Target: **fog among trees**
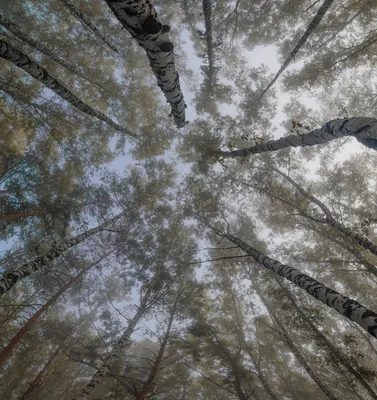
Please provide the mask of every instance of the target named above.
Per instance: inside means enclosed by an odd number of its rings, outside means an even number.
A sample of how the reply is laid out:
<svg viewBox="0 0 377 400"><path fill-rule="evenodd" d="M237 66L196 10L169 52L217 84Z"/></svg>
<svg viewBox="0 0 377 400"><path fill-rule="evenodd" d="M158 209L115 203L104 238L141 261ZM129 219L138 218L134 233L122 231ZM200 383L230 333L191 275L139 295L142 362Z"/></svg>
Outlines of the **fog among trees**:
<svg viewBox="0 0 377 400"><path fill-rule="evenodd" d="M197 0L0 0L0 400L326 400L377 400L377 21L377 3L372 1L294 0Z"/></svg>

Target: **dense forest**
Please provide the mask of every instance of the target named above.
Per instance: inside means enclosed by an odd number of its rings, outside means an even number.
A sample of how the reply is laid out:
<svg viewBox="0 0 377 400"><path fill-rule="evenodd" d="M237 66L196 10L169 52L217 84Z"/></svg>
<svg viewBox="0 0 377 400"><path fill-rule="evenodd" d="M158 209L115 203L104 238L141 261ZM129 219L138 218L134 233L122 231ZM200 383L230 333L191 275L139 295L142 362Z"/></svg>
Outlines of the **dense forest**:
<svg viewBox="0 0 377 400"><path fill-rule="evenodd" d="M0 400L197 400L377 400L377 206L377 0L0 0Z"/></svg>

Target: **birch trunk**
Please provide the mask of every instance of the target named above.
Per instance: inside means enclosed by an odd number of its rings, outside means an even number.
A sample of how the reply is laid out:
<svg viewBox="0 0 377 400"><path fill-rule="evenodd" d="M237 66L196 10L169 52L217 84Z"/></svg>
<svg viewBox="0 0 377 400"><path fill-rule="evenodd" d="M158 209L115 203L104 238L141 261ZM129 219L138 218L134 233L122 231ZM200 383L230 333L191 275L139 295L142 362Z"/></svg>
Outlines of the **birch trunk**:
<svg viewBox="0 0 377 400"><path fill-rule="evenodd" d="M323 284L309 276L289 266L279 262L266 256L262 253L248 245L246 243L230 234L224 233L216 228L212 228L218 236L225 237L230 241L235 244L251 256L259 263L268 269L282 276L303 289L312 296L351 320L355 322L368 332L372 336L377 338L377 314L354 300L342 295L336 291L329 288Z"/></svg>
<svg viewBox="0 0 377 400"><path fill-rule="evenodd" d="M214 53L213 48L212 25L211 17L212 11L212 5L211 0L202 0L203 7L203 11L205 23L207 51L208 61L208 71L207 75L208 79L208 91L211 92L213 87L214 82L214 72L215 74L214 65Z"/></svg>
<svg viewBox="0 0 377 400"><path fill-rule="evenodd" d="M158 86L160 87L171 107L171 112L178 127L185 127L185 109L186 107L180 86L179 75L175 67L173 50L174 46L172 42L170 42L168 33L171 28L167 25L163 25L159 22L155 8L148 0L127 0L123 1L115 0L105 0L122 25L146 52L153 72L157 80Z"/></svg>
<svg viewBox="0 0 377 400"><path fill-rule="evenodd" d="M276 168L271 168L272 170L280 175L290 182L298 191L298 192L320 208L325 215L325 219L328 225L332 227L354 241L359 245L370 251L373 254L377 255L377 245L370 241L368 237L353 231L338 221L333 217L331 212L329 208L322 202L318 199L309 193L298 184L290 177Z"/></svg>
<svg viewBox="0 0 377 400"><path fill-rule="evenodd" d="M152 388L155 379L157 375L160 371L161 364L166 347L169 339L172 326L177 308L178 303L179 295L178 295L173 306L169 319L166 331L158 353L155 361L151 369L151 371L141 391L135 396L137 400L144 400L149 397L148 395Z"/></svg>
<svg viewBox="0 0 377 400"><path fill-rule="evenodd" d="M249 156L255 154L273 151L277 151L285 148L294 147L301 147L312 146L320 144L324 144L335 139L353 136L360 142L366 146L373 149L377 149L377 119L366 117L356 117L356 118L332 120L321 128L312 131L306 134L300 135L291 135L275 140L271 140L265 143L257 144L248 148L243 148L231 151L217 151L213 154L223 158L240 158Z"/></svg>
<svg viewBox="0 0 377 400"><path fill-rule="evenodd" d="M62 98L84 113L97 118L117 130L123 132L136 139L136 135L118 124L104 114L94 109L82 101L55 78L45 69L26 55L11 45L0 39L0 57L12 63L25 71L34 78L38 80Z"/></svg>
<svg viewBox="0 0 377 400"><path fill-rule="evenodd" d="M259 290L257 292L262 301L266 307L271 316L275 322L278 328L289 348L296 358L300 364L306 371L308 374L317 385L327 398L331 400L338 400L336 396L331 392L330 388L326 385L315 371L311 367L309 363L296 345L294 341L278 316L272 309L262 294L261 294Z"/></svg>
<svg viewBox="0 0 377 400"><path fill-rule="evenodd" d="M131 343L130 337L135 329L137 324L147 309L150 296L151 296L154 284L158 279L158 272L156 272L143 297L142 298L136 313L130 321L126 329L113 349L111 353L96 372L91 379L73 400L79 400L77 399L87 398L109 373L114 362L123 354L125 350Z"/></svg>
<svg viewBox="0 0 377 400"><path fill-rule="evenodd" d="M90 77L84 74L80 68L68 62L57 54L53 50L39 42L23 32L19 27L0 14L0 24L4 27L16 37L22 41L26 43L33 48L37 50L55 62L68 70L72 73L77 75L81 78L86 80L104 91L109 92L109 90L105 87L91 79Z"/></svg>
<svg viewBox="0 0 377 400"><path fill-rule="evenodd" d="M116 52L120 52L119 51L115 45L110 42L111 41L107 39L105 35L100 32L96 26L92 23L88 17L77 8L71 0L57 0L61 3L79 20L82 25L86 27L98 38L103 42L111 49Z"/></svg>
<svg viewBox="0 0 377 400"><path fill-rule="evenodd" d="M261 100L266 93L274 84L290 63L295 57L298 52L304 45L309 37L314 31L334 1L335 0L325 0L322 4L317 13L310 23L308 27L291 52L279 70L271 81L263 91L257 99L253 107L254 108L258 105Z"/></svg>
<svg viewBox="0 0 377 400"><path fill-rule="evenodd" d="M84 275L101 261L108 256L111 252L103 256L98 260L83 270L77 275L64 285L36 312L33 315L22 327L17 333L11 340L7 346L1 351L0 356L0 367L8 359L12 352L15 348L21 341L28 332L45 312L53 305L54 305L59 298L71 287L76 283L81 280Z"/></svg>
<svg viewBox="0 0 377 400"><path fill-rule="evenodd" d="M311 328L320 339L327 347L335 358L346 367L350 374L354 375L357 380L368 392L371 396L372 399L377 399L377 394L365 380L362 376L350 363L345 356L343 356L342 352L335 347L330 341L316 326L306 314L298 304L294 296L287 287L286 288L280 280L276 278L276 281L287 297L293 305L295 309L300 316Z"/></svg>
<svg viewBox="0 0 377 400"><path fill-rule="evenodd" d="M114 223L125 214L121 213L102 224L70 239L67 239L57 243L50 248L44 255L38 257L33 260L4 273L0 279L0 297L14 286L18 282L41 268L47 266L55 259L72 247L82 242L89 237L105 229L110 225Z"/></svg>

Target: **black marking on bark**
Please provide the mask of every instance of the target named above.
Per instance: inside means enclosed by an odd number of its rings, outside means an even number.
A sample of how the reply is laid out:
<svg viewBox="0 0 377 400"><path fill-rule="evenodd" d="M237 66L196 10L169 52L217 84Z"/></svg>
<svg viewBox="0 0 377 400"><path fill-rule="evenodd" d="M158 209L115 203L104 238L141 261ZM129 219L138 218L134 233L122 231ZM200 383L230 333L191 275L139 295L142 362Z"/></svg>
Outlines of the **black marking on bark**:
<svg viewBox="0 0 377 400"><path fill-rule="evenodd" d="M147 18L142 26L142 29L145 33L150 34L155 34L159 33L162 29L163 27L161 23L151 16L147 16L149 17Z"/></svg>

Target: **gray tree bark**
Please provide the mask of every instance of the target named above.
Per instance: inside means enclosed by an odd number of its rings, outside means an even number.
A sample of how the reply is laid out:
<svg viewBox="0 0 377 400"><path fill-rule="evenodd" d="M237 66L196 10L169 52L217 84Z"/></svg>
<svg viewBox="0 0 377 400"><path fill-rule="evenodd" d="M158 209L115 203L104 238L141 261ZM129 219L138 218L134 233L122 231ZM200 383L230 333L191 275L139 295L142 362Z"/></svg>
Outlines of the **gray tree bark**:
<svg viewBox="0 0 377 400"><path fill-rule="evenodd" d="M37 257L33 260L4 273L0 279L0 296L1 296L8 291L21 280L43 267L47 267L51 262L72 247L82 242L89 237L105 229L110 225L114 223L122 217L125 213L120 213L120 214L98 226L70 239L64 240L55 244L42 256Z"/></svg>
<svg viewBox="0 0 377 400"><path fill-rule="evenodd" d="M345 296L336 291L329 288L313 278L287 265L281 263L264 255L264 254L253 248L241 240L216 228L211 227L219 236L224 237L238 246L248 254L254 258L260 264L285 278L303 289L312 296L351 320L355 322L368 332L372 336L377 338L377 313L370 310L356 301Z"/></svg>
<svg viewBox="0 0 377 400"><path fill-rule="evenodd" d="M87 27L90 31L110 48L115 52L119 52L119 51L115 45L110 42L111 41L106 38L106 36L101 33L95 25L91 22L89 18L76 7L72 1L68 0L57 0L61 3L79 20L81 24Z"/></svg>
<svg viewBox="0 0 377 400"><path fill-rule="evenodd" d="M18 26L0 14L0 24L4 27L15 36L22 41L26 43L30 46L34 48L48 57L55 62L68 70L73 73L93 84L99 88L105 91L109 92L108 89L103 86L99 83L94 81L88 76L84 74L80 68L68 62L57 54L51 49L23 32Z"/></svg>
<svg viewBox="0 0 377 400"><path fill-rule="evenodd" d="M207 78L208 80L208 91L211 92L213 87L215 75L214 58L213 44L212 29L212 23L211 19L212 13L212 4L211 0L202 0L203 7L203 11L205 23L205 30L207 48L208 66Z"/></svg>
<svg viewBox="0 0 377 400"><path fill-rule="evenodd" d="M113 364L124 352L127 347L131 344L130 337L134 331L137 324L148 308L148 302L153 290L154 284L159 280L159 274L157 270L151 282L147 287L136 313L130 321L126 329L112 350L111 354L106 359L91 379L73 400L76 400L88 397L93 391L110 372Z"/></svg>
<svg viewBox="0 0 377 400"><path fill-rule="evenodd" d="M377 394L365 380L362 376L350 363L340 350L335 347L330 341L316 326L306 314L299 305L296 300L294 296L288 288L286 288L280 280L276 278L275 280L282 289L287 297L291 302L297 312L300 316L312 329L315 333L320 339L328 348L334 357L337 359L346 367L350 374L354 375L357 380L368 392L371 396L372 399L377 399Z"/></svg>
<svg viewBox="0 0 377 400"><path fill-rule="evenodd" d="M334 0L325 0L319 9L317 13L310 23L308 27L291 52L279 70L271 81L258 97L253 107L254 109L258 105L261 100L266 93L274 84L290 63L295 57L299 51L304 45L309 37L314 31L328 10L332 4Z"/></svg>
<svg viewBox="0 0 377 400"><path fill-rule="evenodd" d="M324 394L331 400L337 400L337 398L332 392L329 387L325 384L318 374L312 369L309 363L304 356L294 341L278 316L272 309L269 304L259 290L257 292L262 301L266 307L269 313L275 322L278 328L289 348L303 368L305 369L308 374L313 380Z"/></svg>
<svg viewBox="0 0 377 400"><path fill-rule="evenodd" d="M185 127L185 109L186 107L180 86L179 75L175 67L173 50L174 46L172 42L170 42L168 33L171 28L167 25L162 25L157 18L157 13L153 5L147 0L127 0L123 1L115 0L105 0L122 25L146 52L153 72L157 80L158 86L160 87L171 107L171 112L178 127Z"/></svg>
<svg viewBox="0 0 377 400"><path fill-rule="evenodd" d="M312 146L326 143L333 140L349 136L353 136L361 143L370 148L377 150L377 119L366 117L358 117L354 118L333 120L329 122L321 128L312 131L306 134L300 135L291 135L275 140L271 140L265 143L258 144L250 147L231 151L215 151L213 155L224 158L231 158L246 157L255 154L279 150L290 147L301 147Z"/></svg>
<svg viewBox="0 0 377 400"><path fill-rule="evenodd" d="M134 138L138 137L134 133L123 127L118 124L104 114L94 109L82 101L62 84L45 69L26 55L11 45L0 39L0 57L9 61L26 72L34 78L38 80L65 100L81 111L91 116L93 116L106 123L110 126L117 130L125 133Z"/></svg>

